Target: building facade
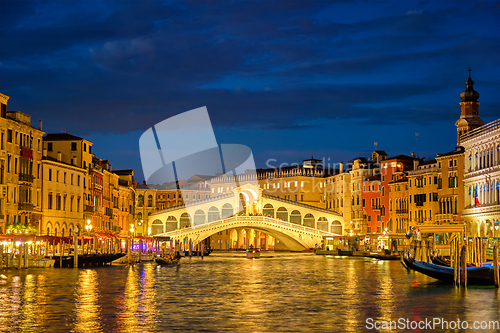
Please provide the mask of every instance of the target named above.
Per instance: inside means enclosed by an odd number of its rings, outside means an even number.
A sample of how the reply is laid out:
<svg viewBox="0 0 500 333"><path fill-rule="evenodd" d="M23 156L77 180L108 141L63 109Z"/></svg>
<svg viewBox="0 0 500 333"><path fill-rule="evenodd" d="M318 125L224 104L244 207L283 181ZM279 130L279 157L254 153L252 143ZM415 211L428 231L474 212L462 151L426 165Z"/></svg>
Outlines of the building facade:
<svg viewBox="0 0 500 333"><path fill-rule="evenodd" d="M500 236L499 226L500 218L500 119L496 120L465 134L460 137L460 143L464 150L465 167L464 180L464 208L462 216L466 223L469 234L473 236Z"/></svg>
<svg viewBox="0 0 500 333"><path fill-rule="evenodd" d="M0 233L6 233L11 229L17 232L34 232L40 228L41 215L40 196L41 181L40 174L42 151L42 137L41 120L37 129L31 125L31 116L18 111L7 111L7 102L10 96L0 93L0 221Z"/></svg>

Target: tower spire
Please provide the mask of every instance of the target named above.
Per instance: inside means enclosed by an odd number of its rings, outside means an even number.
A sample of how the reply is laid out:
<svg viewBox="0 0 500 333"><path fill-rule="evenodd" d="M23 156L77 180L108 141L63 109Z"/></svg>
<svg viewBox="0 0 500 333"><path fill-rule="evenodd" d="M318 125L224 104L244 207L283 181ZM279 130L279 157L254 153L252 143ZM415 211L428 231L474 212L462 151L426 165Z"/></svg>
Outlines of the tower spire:
<svg viewBox="0 0 500 333"><path fill-rule="evenodd" d="M461 136L474 129L485 124L479 117L479 113L478 108L480 103L477 101L480 96L478 92L473 89L474 83L471 77L471 70L470 66L468 70L469 74L468 80L466 82L466 90L461 93L460 96L461 100L460 104L461 108L461 112L460 117L455 124L457 128L457 145L460 146L460 136Z"/></svg>

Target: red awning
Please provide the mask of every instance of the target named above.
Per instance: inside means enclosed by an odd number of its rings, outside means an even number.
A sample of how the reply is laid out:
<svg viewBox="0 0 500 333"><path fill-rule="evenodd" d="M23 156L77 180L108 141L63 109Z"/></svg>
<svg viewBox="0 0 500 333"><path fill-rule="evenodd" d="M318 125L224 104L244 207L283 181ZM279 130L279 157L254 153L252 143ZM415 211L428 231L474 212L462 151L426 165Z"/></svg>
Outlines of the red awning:
<svg viewBox="0 0 500 333"><path fill-rule="evenodd" d="M96 231L95 235L96 237L101 238L115 238L116 236L110 233L97 233Z"/></svg>

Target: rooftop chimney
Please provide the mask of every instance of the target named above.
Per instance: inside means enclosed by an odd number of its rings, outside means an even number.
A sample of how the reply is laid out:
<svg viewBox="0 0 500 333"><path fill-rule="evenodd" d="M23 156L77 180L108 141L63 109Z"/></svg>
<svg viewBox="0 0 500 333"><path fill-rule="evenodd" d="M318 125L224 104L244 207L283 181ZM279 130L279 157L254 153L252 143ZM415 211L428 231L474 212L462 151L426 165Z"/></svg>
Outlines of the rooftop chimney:
<svg viewBox="0 0 500 333"><path fill-rule="evenodd" d="M61 162L62 153L60 152L56 153L58 154L58 161Z"/></svg>
<svg viewBox="0 0 500 333"><path fill-rule="evenodd" d="M41 120L39 120L39 130L42 131L42 125L43 121Z"/></svg>
<svg viewBox="0 0 500 333"><path fill-rule="evenodd" d="M415 158L415 152L411 152L411 157Z"/></svg>

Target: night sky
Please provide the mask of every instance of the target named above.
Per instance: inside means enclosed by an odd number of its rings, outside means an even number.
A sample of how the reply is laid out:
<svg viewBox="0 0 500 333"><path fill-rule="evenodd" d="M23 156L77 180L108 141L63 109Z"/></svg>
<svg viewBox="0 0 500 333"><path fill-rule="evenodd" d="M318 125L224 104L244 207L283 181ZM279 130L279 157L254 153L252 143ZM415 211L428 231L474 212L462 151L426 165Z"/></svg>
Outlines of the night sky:
<svg viewBox="0 0 500 333"><path fill-rule="evenodd" d="M186 1L0 1L0 92L10 96L8 111L18 110L31 115L34 127L43 118L45 131L52 134L63 131L92 140L97 157L110 160L116 170L133 168L139 181L143 179L138 147L139 136L151 126L171 116L203 106L207 107L219 144L238 143L252 148L257 167L265 167L267 159L276 159L272 164L299 162L312 156L332 163L369 155L374 148L374 141L391 156L416 151L420 157L431 158L454 149L456 144L455 122L460 114L460 93L464 91L470 65L475 88L480 94L480 116L487 123L500 117L500 3L496 1L283 1Z"/></svg>

